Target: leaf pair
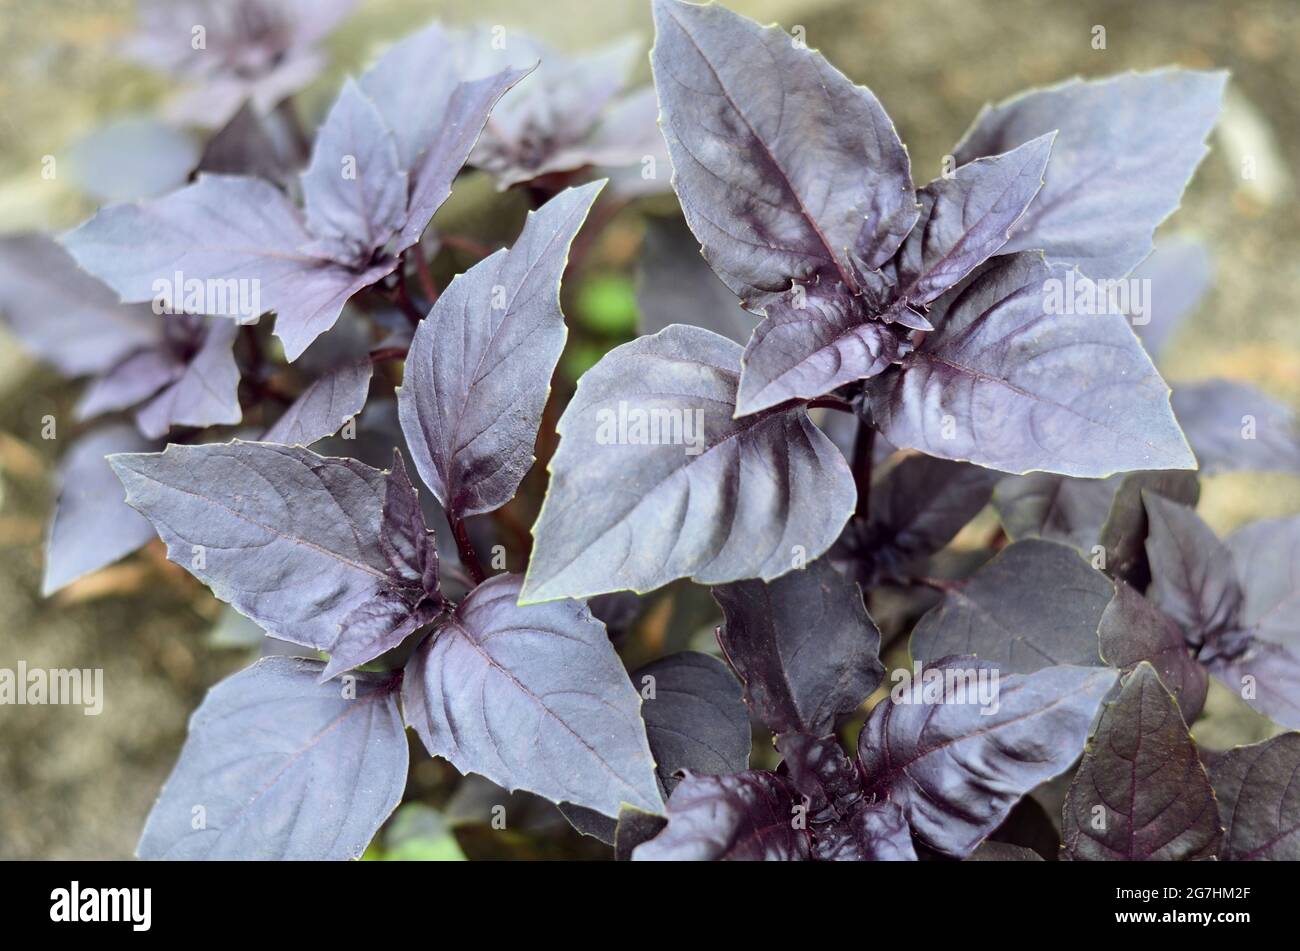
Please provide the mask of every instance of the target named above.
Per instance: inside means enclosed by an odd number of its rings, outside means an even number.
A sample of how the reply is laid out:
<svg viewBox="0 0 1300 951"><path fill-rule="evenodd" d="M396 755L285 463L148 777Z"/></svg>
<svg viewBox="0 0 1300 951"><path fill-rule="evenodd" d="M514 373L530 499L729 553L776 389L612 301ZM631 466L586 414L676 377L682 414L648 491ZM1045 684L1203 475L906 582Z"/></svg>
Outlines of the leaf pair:
<svg viewBox="0 0 1300 951"><path fill-rule="evenodd" d="M906 152L877 100L775 27L763 28L720 7L657 0L657 38L652 59L677 192L707 261L748 308L766 316L746 346L736 414L750 414L790 400L811 400L849 382L871 378L870 403L882 432L896 445L1015 472L1042 469L1095 476L1123 469L1191 467L1191 458L1170 413L1166 388L1117 311L1050 313L1047 284L1063 282L1076 263L1094 278L1121 278L1150 251L1153 228L1177 206L1183 185L1204 153L1203 140L1214 120L1224 76L1174 71L1045 89L985 111L957 151L959 168L914 194ZM1026 254L989 263L965 293L950 289L993 255L1040 248L1060 266ZM1121 105L1137 96L1162 117L1159 123L1137 122ZM1116 167L1112 138L1121 134L1130 158ZM1096 228L1123 209L1124 228ZM899 330L932 331L920 344Z"/></svg>
<svg viewBox="0 0 1300 951"><path fill-rule="evenodd" d="M62 240L81 266L112 287L124 301L147 301L159 296L158 283L181 273L185 282L249 282L249 312L221 313L246 322L269 310L277 313L276 330L291 361L334 324L347 298L395 270L401 252L414 244L446 196L496 102L526 71L507 69L484 79L459 82L449 39L436 24L395 45L357 84L348 80L319 132L310 164L301 177L304 206L301 211L276 187L254 178L206 174L194 184L159 199L109 206Z"/></svg>
<svg viewBox="0 0 1300 951"><path fill-rule="evenodd" d="M111 461L128 490L129 502L153 520L175 559L274 636L332 653L328 665L309 665L322 680L370 661L432 624L408 662L401 689L403 714L434 755L444 756L460 769L613 818L624 803L656 813L662 800L638 698L600 622L577 601L518 607L520 578L505 574L485 581L453 608L440 593L436 550L399 454L387 474L350 459L324 458L297 447L237 442L227 445L171 446L163 454L114 456ZM412 458L455 523L508 501L527 470L548 382L566 336L557 293L569 246L599 189L598 184L563 193L530 218L516 246L485 260L452 284L417 331L398 405ZM187 798L205 795L203 775L182 772L154 811L172 832L142 843L142 855L208 848L174 823ZM250 795L264 774L252 769L233 780L233 796ZM341 840L315 843L315 858L345 854ZM346 781L330 791L343 814L352 814ZM387 812L358 805L372 833ZM214 743L197 720L190 749Z"/></svg>
<svg viewBox="0 0 1300 951"><path fill-rule="evenodd" d="M390 649L441 611L436 553L400 456L388 474L349 459L326 458L288 445L237 442L227 445L173 446L161 455L119 456L111 461L128 488L128 502L156 523L173 557L274 636L333 654L328 675L357 666ZM418 330L408 358L409 379L399 396L399 409L412 459L454 522L508 502L532 461L531 451L552 371L566 336L557 289L569 247L600 187L592 185L563 193L530 218L514 248L492 256L452 283ZM330 418L331 395L309 391L269 433L305 441L338 427ZM355 375L354 384L368 379L368 372Z"/></svg>
<svg viewBox="0 0 1300 951"><path fill-rule="evenodd" d="M1037 784L1065 770L1082 747L1095 709L1116 678L1097 658L1097 624L1112 591L1109 583L1066 548L1039 541L1008 549L1007 555L1052 576L1052 550L1065 577L1060 586L1041 591L1043 603L1059 606L1082 585L1093 594L1068 610L1088 616L1062 626L1079 641L1074 650L1002 671L996 661L948 656L934 658L913 646L929 674L961 688L961 693L914 693L898 676L890 698L875 706L859 738L859 767L845 757L832 733L838 717L856 710L880 684L879 633L865 610L857 585L841 576L825 559L771 582L745 581L713 589L726 618L718 639L745 686L745 697L755 715L777 733L777 747L785 759L782 776L756 772L721 778L688 778L668 801L668 825L652 842L637 849L636 858L758 858L844 860L914 859L913 832L930 847L963 857L1002 822L1014 803ZM1041 618L1031 604L1007 624L1055 633L1056 617ZM962 622L955 615L931 625L950 639L960 633ZM1003 629L994 640L1013 662L1017 653ZM950 653L985 651L971 639ZM699 827L706 814L714 817L710 832ZM1019 573L1024 563L994 570Z"/></svg>
<svg viewBox="0 0 1300 951"><path fill-rule="evenodd" d="M110 461L127 490L127 502L153 521L168 548L169 558L186 567L217 594L277 638L334 654L324 677L365 663L394 646L441 611L436 555L399 455L391 473L381 473L353 460L323 458L299 448L236 441L228 445L170 446L162 454L113 456Z"/></svg>
<svg viewBox="0 0 1300 951"><path fill-rule="evenodd" d="M965 858L1004 820L1014 804L1034 787L1068 769L1083 748L1096 708L1115 682L1116 673L1103 668L1047 667L1030 674L1008 674L993 681L992 702L982 707L977 679L999 678L995 665L971 658L947 658L928 667L929 672L961 690L933 698L896 686L894 695L876 705L859 735L857 769L848 764L833 738L814 744L785 737L781 747L789 757L790 777L756 770L724 777L686 778L668 801L668 823L660 834L635 850L637 859L789 859L914 860L913 834L932 849ZM833 805L838 817L819 826L810 807L820 806L809 780L839 794Z"/></svg>
<svg viewBox="0 0 1300 951"><path fill-rule="evenodd" d="M918 212L905 151L877 100L775 28L762 28L721 8L658 0L652 58L679 199L709 263L746 306L764 316L741 356L701 329L673 326L611 352L584 377L563 418L547 499L534 531L538 547L524 586L526 601L655 588L679 576L714 585L753 577L769 580L826 551L852 510L849 475L791 401L806 401L870 376L865 397L873 423L893 445L1012 472L1038 469L1095 477L1122 470L1191 468L1194 461L1169 408L1168 391L1119 311L1107 299L1075 312L1075 271L1030 252L994 258L1053 166L1060 214L1080 219L1085 209L1071 198L1074 163L1099 160L1079 125L1071 125L1070 146L1054 167L1048 158L1051 127L1020 138L1043 109L1032 95L999 126L1016 139L1007 155L974 154L958 172L923 189ZM1179 189L1199 159L1224 77L1161 72L1087 88L1087 102L1113 102L1135 81L1150 98L1185 95L1189 116L1167 156ZM1053 254L1067 245L1042 223L1028 232ZM699 526L695 511L722 513L722 526ZM1165 212L1134 227L1148 236ZM813 512L804 500L811 491L824 500ZM1124 247L1130 255L1143 239L1129 236Z"/></svg>
<svg viewBox="0 0 1300 951"><path fill-rule="evenodd" d="M277 658L264 661L218 685L193 720L180 762L155 806L138 851L142 858L205 857L356 858L400 799L407 763L403 723L414 726L430 753L510 788L519 788L615 817L624 803L652 812L661 811L661 800L638 698L601 624L579 602L563 602L518 608L518 576L498 575L477 588L426 637L402 673L354 673L330 683L319 683L329 672L320 662ZM191 823L195 807L207 809L208 826ZM298 807L312 822L299 822Z"/></svg>
<svg viewBox="0 0 1300 951"><path fill-rule="evenodd" d="M1300 581L1294 569L1300 554L1300 518L1257 521L1239 529L1222 542L1193 510L1155 495L1143 494L1151 524L1146 546L1153 574L1153 595L1161 609L1177 621L1190 645L1209 672L1270 718L1289 728L1300 728L1300 630L1296 610L1300 603Z"/></svg>
<svg viewBox="0 0 1300 951"><path fill-rule="evenodd" d="M724 653L744 684L745 699L753 714L777 734L777 746L789 767L786 775L754 771L719 777L688 776L669 799L667 827L653 841L637 849L635 858L829 860L914 858L906 824L894 806L875 807L863 799L858 775L831 734L837 718L856 710L878 685L884 673L878 657L881 636L867 613L860 589L822 559L770 582L744 581L712 589L726 621L717 634Z"/></svg>

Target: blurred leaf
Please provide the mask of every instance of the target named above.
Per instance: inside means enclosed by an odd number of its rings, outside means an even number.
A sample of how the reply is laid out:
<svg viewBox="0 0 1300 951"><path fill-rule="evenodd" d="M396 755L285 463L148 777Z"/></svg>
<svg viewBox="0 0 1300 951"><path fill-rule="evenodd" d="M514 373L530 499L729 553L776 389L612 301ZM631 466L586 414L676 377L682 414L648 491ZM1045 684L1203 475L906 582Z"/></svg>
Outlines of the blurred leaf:
<svg viewBox="0 0 1300 951"><path fill-rule="evenodd" d="M72 177L81 190L100 202L126 201L157 196L182 186L200 158L199 146L192 138L180 130L148 116L133 115L114 120L86 135L70 147L67 157Z"/></svg>
<svg viewBox="0 0 1300 951"><path fill-rule="evenodd" d="M400 807L384 834L385 848L380 857L382 861L466 861L465 856L444 817L437 811L421 803L409 803Z"/></svg>
<svg viewBox="0 0 1300 951"><path fill-rule="evenodd" d="M566 349L561 359L561 368L565 377L572 381L576 381L602 358L606 352L606 347L599 344L573 341Z"/></svg>
<svg viewBox="0 0 1300 951"><path fill-rule="evenodd" d="M626 274L599 274L587 279L579 288L577 301L579 318L589 329L608 336L629 337L635 334L638 313L633 282Z"/></svg>

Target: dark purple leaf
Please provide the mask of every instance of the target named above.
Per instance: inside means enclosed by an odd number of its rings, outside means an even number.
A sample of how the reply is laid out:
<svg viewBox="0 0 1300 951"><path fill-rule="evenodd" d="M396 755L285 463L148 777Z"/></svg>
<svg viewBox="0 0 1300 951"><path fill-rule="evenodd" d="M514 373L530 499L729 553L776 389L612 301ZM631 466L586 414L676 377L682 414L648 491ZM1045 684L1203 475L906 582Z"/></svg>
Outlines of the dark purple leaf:
<svg viewBox="0 0 1300 951"><path fill-rule="evenodd" d="M364 408L374 367L369 360L344 364L326 372L311 383L264 434L262 441L281 444L306 446L335 433Z"/></svg>
<svg viewBox="0 0 1300 951"><path fill-rule="evenodd" d="M558 803L558 810L567 822L580 834L594 838L606 845L614 847L616 843L617 827L617 820L594 810L565 803ZM619 815L632 808L624 804Z"/></svg>
<svg viewBox="0 0 1300 951"><path fill-rule="evenodd" d="M588 606L596 618L605 624L616 644L619 638L629 633L646 604L645 599L630 592L623 591L596 596L588 601Z"/></svg>
<svg viewBox="0 0 1300 951"><path fill-rule="evenodd" d="M258 179L201 174L197 183L155 200L109 206L61 240L82 267L110 285L127 302L157 299L160 287L171 288L178 272L186 283L198 281L221 298L219 307L204 312L247 321L273 309L277 314L275 333L284 342L286 358L295 360L314 339L333 325L348 297L392 272L397 262L391 257L357 271L303 251L314 239L300 213L276 187Z"/></svg>
<svg viewBox="0 0 1300 951"><path fill-rule="evenodd" d="M1064 774L1044 784L1015 804L1006 818L984 842L1007 843L1027 848L1045 861L1057 861L1060 852L1059 815L1072 775Z"/></svg>
<svg viewBox="0 0 1300 951"><path fill-rule="evenodd" d="M250 105L245 104L224 126L209 139L198 162L198 171L226 175L244 175L263 179L278 184L287 184L299 169L300 159L298 145L286 128L269 125Z"/></svg>
<svg viewBox="0 0 1300 951"><path fill-rule="evenodd" d="M1042 472L1035 472L1024 475L1002 478L991 497L1006 533L1011 539L1040 538L1071 545L1085 552L1097 544L1117 490L1123 477L1118 475L1105 479L1083 479Z"/></svg>
<svg viewBox="0 0 1300 951"><path fill-rule="evenodd" d="M982 843L967 857L966 861L990 861L1001 862L1024 861L1043 861L1043 858L1031 849L1017 845L987 840Z"/></svg>
<svg viewBox="0 0 1300 951"><path fill-rule="evenodd" d="M1065 771L1079 755L1098 705L1114 683L1116 674L1108 668L1048 667L1031 674L1000 676L995 710L985 713L975 694L973 680L994 666L971 658L954 658L928 668L959 677L970 687L965 702L953 694L943 703L907 703L885 700L875 707L859 735L858 748L868 794L897 803L903 810L914 833L933 849L963 858L1003 821L1017 800L1040 783Z"/></svg>
<svg viewBox="0 0 1300 951"><path fill-rule="evenodd" d="M920 455L910 455L893 466L872 486L870 514L865 525L855 519L839 553L851 561L853 576L868 586L881 578L907 578L909 567L944 548L989 502L999 474L981 467Z"/></svg>
<svg viewBox="0 0 1300 951"><path fill-rule="evenodd" d="M1193 510L1145 490L1143 498L1150 525L1145 545L1153 577L1153 595L1158 607L1181 625L1189 643L1198 647L1240 626L1243 594L1231 553Z"/></svg>
<svg viewBox="0 0 1300 951"><path fill-rule="evenodd" d="M1103 660L1128 674L1142 661L1149 662L1156 670L1165 686L1177 699L1184 718L1189 723L1195 720L1204 705L1208 684L1206 669L1193 658L1178 624L1123 581L1117 581L1115 596L1102 615L1098 632Z"/></svg>
<svg viewBox="0 0 1300 951"><path fill-rule="evenodd" d="M841 282L854 292L861 291L862 271L878 268L890 258L917 219L907 154L882 107L868 90L854 85L816 52L802 47L776 26L763 27L718 5L698 6L670 0L656 0L653 6L657 32L651 59L661 107L661 124L672 158L674 181L688 223L704 245L704 254L724 282L748 305L758 304L766 295L787 291L792 280Z"/></svg>
<svg viewBox="0 0 1300 951"><path fill-rule="evenodd" d="M1150 664L1142 663L1125 679L1117 699L1106 705L1068 794L1064 807L1062 859L1074 860L1170 861L1203 859L1215 856L1222 834L1214 794L1177 705Z"/></svg>
<svg viewBox="0 0 1300 951"><path fill-rule="evenodd" d="M1100 666L1098 626L1115 589L1105 575L1089 566L1073 548L1040 539L1028 539L1008 545L967 580L946 593L944 600L919 620L911 636L912 657L927 664L950 655L973 655L999 666L1004 673L1029 673L1056 665Z"/></svg>
<svg viewBox="0 0 1300 951"><path fill-rule="evenodd" d="M408 664L402 699L407 719L416 729L431 755L447 758L460 772L475 772L509 789L524 789L557 803L566 802L617 818L622 802L653 812L662 811L653 760L639 712L640 700L603 628L580 602L565 601L519 607L520 577L498 574L481 585L437 626Z"/></svg>
<svg viewBox="0 0 1300 951"><path fill-rule="evenodd" d="M1205 245L1193 239L1175 238L1161 241L1160 246L1131 273L1133 281L1149 282L1141 291L1147 309L1144 314L1135 308L1129 315L1130 321L1148 353L1157 360L1163 352L1168 339L1202 299L1213 280L1213 261ZM1175 395L1173 399L1176 417L1183 423ZM1195 441L1184 425L1194 449Z"/></svg>
<svg viewBox="0 0 1300 951"><path fill-rule="evenodd" d="M153 438L163 437L172 426L206 427L211 425L240 423L242 416L238 395L240 375L232 350L240 326L225 317L198 318L176 316L159 319L192 323L191 327L178 331L183 335L194 335L196 348L188 358L180 375L138 412L136 420L141 432Z"/></svg>
<svg viewBox="0 0 1300 951"><path fill-rule="evenodd" d="M1290 732L1253 745L1233 748L1214 760L1209 771L1225 832L1219 858L1228 861L1300 861L1300 769L1300 733Z"/></svg>
<svg viewBox="0 0 1300 951"><path fill-rule="evenodd" d="M1095 82L1073 79L1053 87L1032 91L984 108L954 152L958 164L1007 151L1040 136L1059 129L1039 194L1003 249L1005 253L1041 248L1051 260L1079 268L1092 279L1122 278L1150 254L1154 229L1178 207L1184 187L1207 151L1205 141L1217 118L1228 73L1165 69L1146 73L1128 73Z"/></svg>
<svg viewBox="0 0 1300 951"><path fill-rule="evenodd" d="M424 609L423 554L411 554L410 524L386 520L386 500L393 485L414 495L400 470L391 476L352 460L320 457L304 449L238 441L228 444L196 446L171 445L162 454L116 455L110 461L126 488L128 502L152 521L168 546L168 555L273 636L320 650L346 648L348 657L356 656L352 641L373 642L377 618L390 620L390 632ZM393 538L400 527L407 537Z"/></svg>
<svg viewBox="0 0 1300 951"><path fill-rule="evenodd" d="M331 657L322 677L327 678L366 663L395 648L410 635L433 620L444 611L445 603L439 595L439 559L415 490L407 475L401 454L394 449L392 469L386 481L379 535L379 550L387 561L389 578L371 599L360 603L342 620L338 637L330 648Z"/></svg>
<svg viewBox="0 0 1300 951"><path fill-rule="evenodd" d="M978 159L955 170L951 177L936 179L917 192L921 207L920 219L899 250L896 261L898 286L895 307L911 305L923 309L1005 245L1011 228L1022 215L1042 186L1042 176L1050 155L1054 134L1049 132L1001 155Z"/></svg>
<svg viewBox="0 0 1300 951"><path fill-rule="evenodd" d="M382 248L405 223L408 189L407 173L399 161L396 143L375 105L367 98L354 81L347 80L317 135L309 165L301 177L306 227L314 236L312 249L345 265L366 259L375 249Z"/></svg>
<svg viewBox="0 0 1300 951"><path fill-rule="evenodd" d="M85 273L60 245L44 235L21 233L0 237L0 313L23 346L70 377L107 371L137 350L154 346L162 339L163 325L149 307L121 305L111 290Z"/></svg>
<svg viewBox="0 0 1300 951"><path fill-rule="evenodd" d="M855 763L847 756L835 735L816 737L801 733L789 733L776 736L775 745L782 758L782 766L790 780L804 798L814 830L814 838L848 818L863 799L860 777Z"/></svg>
<svg viewBox="0 0 1300 951"><path fill-rule="evenodd" d="M179 760L151 812L136 852L143 859L210 859L313 860L358 858L402 798L408 770L408 745L397 701L396 676L359 673L345 683L317 684L322 664L308 659L268 657L216 685L190 720L189 735Z"/></svg>
<svg viewBox="0 0 1300 951"><path fill-rule="evenodd" d="M581 380L557 427L562 439L549 467L552 482L534 530L535 546L523 595L527 601L586 596L617 590L648 591L681 576L712 585L755 576L770 580L823 553L840 533L855 503L852 477L840 453L799 409L733 419L741 348L701 328L676 325L611 350Z"/></svg>
<svg viewBox="0 0 1300 951"><path fill-rule="evenodd" d="M1039 254L1025 253L994 259L959 289L937 301L930 317L937 328L901 365L870 381L868 390L875 421L890 443L948 459L962 459L1013 473L1040 470L1085 477L1102 477L1125 470L1193 468L1195 463L1169 407L1168 389L1119 313L1060 313L1058 292L1076 282L1072 272L1046 265Z"/></svg>
<svg viewBox="0 0 1300 951"><path fill-rule="evenodd" d="M127 425L112 425L93 431L73 441L59 467L60 490L49 531L42 591L46 597L82 576L103 567L136 550L154 537L153 526L125 503L121 486L105 457L113 453L150 451L156 447Z"/></svg>
<svg viewBox="0 0 1300 951"><path fill-rule="evenodd" d="M513 248L496 252L453 280L416 331L406 363L405 379L397 397L401 422L419 474L454 519L489 512L509 502L534 461L533 450L552 375L567 335L559 299L560 281L572 242L602 186L599 182L562 192L530 217Z"/></svg>
<svg viewBox="0 0 1300 951"><path fill-rule="evenodd" d="M681 651L645 666L632 675L632 682L642 695L641 713L660 786L666 795L679 783L678 770L709 775L726 774L747 769L751 747L750 722L738 680L725 664L709 655L693 651ZM616 821L592 810L561 803L560 810L576 830L618 848ZM625 806L617 821L620 826L629 810L640 816L650 815ZM657 824L645 839L658 832L665 820L656 815ZM627 847L628 853L639 841Z"/></svg>
<svg viewBox="0 0 1300 951"><path fill-rule="evenodd" d="M658 835L667 824L667 820L660 815L625 806L620 812L616 827L614 844L616 861L631 861L636 847Z"/></svg>
<svg viewBox="0 0 1300 951"><path fill-rule="evenodd" d="M799 732L817 736L830 732L836 716L855 711L879 684L884 672L879 659L880 634L867 612L858 585L839 574L825 558L770 582L750 580L713 588L713 594L724 612L724 623L718 637L728 659L745 685L745 697L754 713L776 733Z"/></svg>
<svg viewBox="0 0 1300 951"><path fill-rule="evenodd" d="M668 801L668 825L653 839L638 846L633 853L634 861L788 861L809 859L809 844L806 832L796 827L796 793L787 781L774 773L751 770L727 776L686 776L677 787Z"/></svg>
<svg viewBox="0 0 1300 951"><path fill-rule="evenodd" d="M1203 473L1208 475L1232 471L1279 471L1300 473L1300 431L1290 407L1250 385L1234 381L1213 379L1178 386L1172 397L1174 412L1185 432Z"/></svg>
<svg viewBox="0 0 1300 951"><path fill-rule="evenodd" d="M794 294L771 298L766 304L767 315L757 327L745 350L737 408L738 415L751 414L793 399L807 400L822 396L847 383L876 376L901 359L912 349L903 332L870 316L884 306L884 297L865 303L837 284L805 289L800 285Z"/></svg>
<svg viewBox="0 0 1300 951"><path fill-rule="evenodd" d="M699 242L680 219L650 218L646 224L638 267L637 302L640 315L638 327L641 334L654 334L673 324L688 324L705 328L728 338L743 346L748 340L756 325L755 317L738 304L734 295L711 270L700 253Z"/></svg>
<svg viewBox="0 0 1300 951"><path fill-rule="evenodd" d="M917 861L910 829L902 809L892 801L874 803L860 802L847 818L827 828L815 831L810 856L815 860L830 861Z"/></svg>
<svg viewBox="0 0 1300 951"><path fill-rule="evenodd" d="M1121 578L1141 592L1150 586L1151 575L1145 545L1150 528L1142 496L1146 493L1154 493L1177 503L1193 507L1199 502L1200 484L1197 473L1186 471L1141 471L1122 475L1097 542L1104 548L1105 568L1112 577Z"/></svg>
<svg viewBox="0 0 1300 951"><path fill-rule="evenodd" d="M677 786L679 769L702 775L729 774L747 769L751 746L750 719L742 698L742 689L734 674L718 659L696 651L680 651L642 667L631 678L642 697L641 713L661 784L669 794Z"/></svg>

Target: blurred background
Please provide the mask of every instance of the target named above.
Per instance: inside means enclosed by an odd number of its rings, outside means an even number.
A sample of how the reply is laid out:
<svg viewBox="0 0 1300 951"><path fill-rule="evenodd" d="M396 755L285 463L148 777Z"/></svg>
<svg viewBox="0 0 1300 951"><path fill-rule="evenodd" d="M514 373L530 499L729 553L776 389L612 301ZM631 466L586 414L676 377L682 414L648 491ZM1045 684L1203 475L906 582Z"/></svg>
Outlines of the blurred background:
<svg viewBox="0 0 1300 951"><path fill-rule="evenodd" d="M1248 381L1300 409L1300 215L1295 202L1300 150L1300 4L1292 0L1113 0L906 0L730 0L731 8L761 20L805 28L807 43L879 97L909 148L918 185L938 174L942 160L985 102L1075 75L1093 76L1170 64L1232 71L1224 115L1180 211L1157 236L1194 235L1212 251L1217 276L1209 294L1172 339L1160 363L1170 383L1219 376ZM129 857L147 812L179 749L188 717L212 683L249 662L249 652L211 643L220 606L188 575L162 558L159 543L44 600L39 596L43 534L53 495L51 475L63 441L40 438L45 414L66 418L76 389L28 356L0 328L0 666L103 668L108 699L99 717L84 717L79 707L0 707L0 858ZM173 89L170 80L118 57L136 16L129 0L0 0L0 231L65 230L95 210L76 165L85 138L120 116L150 111ZM434 18L457 24L489 23L525 30L563 50L579 51L633 32L652 40L648 4L638 0L523 2L519 0L362 0L356 12L326 40L331 66L297 98L299 115L313 129L346 74L360 70L383 44ZM626 207L604 232L575 286L566 287L566 311L575 330L560 372L571 380L609 348L635 334L634 268L645 214L672 208L672 198L655 198ZM1200 511L1220 533L1252 519L1300 512L1300 478L1235 472L1205 479ZM455 220L460 231L508 235L521 210L477 172L462 180L434 226ZM1275 729L1219 690L1194 732L1210 748L1258 739ZM413 760L412 785L443 783L445 768L422 755ZM42 178L42 159L50 154L75 173ZM1105 27L1105 49L1093 48L1096 26ZM1253 163L1254 177L1242 176L1243 161ZM709 617L690 621L707 632Z"/></svg>

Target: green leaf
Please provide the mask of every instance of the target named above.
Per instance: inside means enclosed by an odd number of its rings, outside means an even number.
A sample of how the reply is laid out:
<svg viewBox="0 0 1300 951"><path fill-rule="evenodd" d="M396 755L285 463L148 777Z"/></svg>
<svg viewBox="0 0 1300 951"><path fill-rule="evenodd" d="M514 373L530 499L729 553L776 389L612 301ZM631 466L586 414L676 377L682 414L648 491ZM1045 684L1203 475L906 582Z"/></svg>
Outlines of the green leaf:
<svg viewBox="0 0 1300 951"><path fill-rule="evenodd" d="M635 335L638 310L633 282L628 276L620 274L602 274L591 277L579 287L577 300L578 316L584 325L591 330L605 335L625 338Z"/></svg>

